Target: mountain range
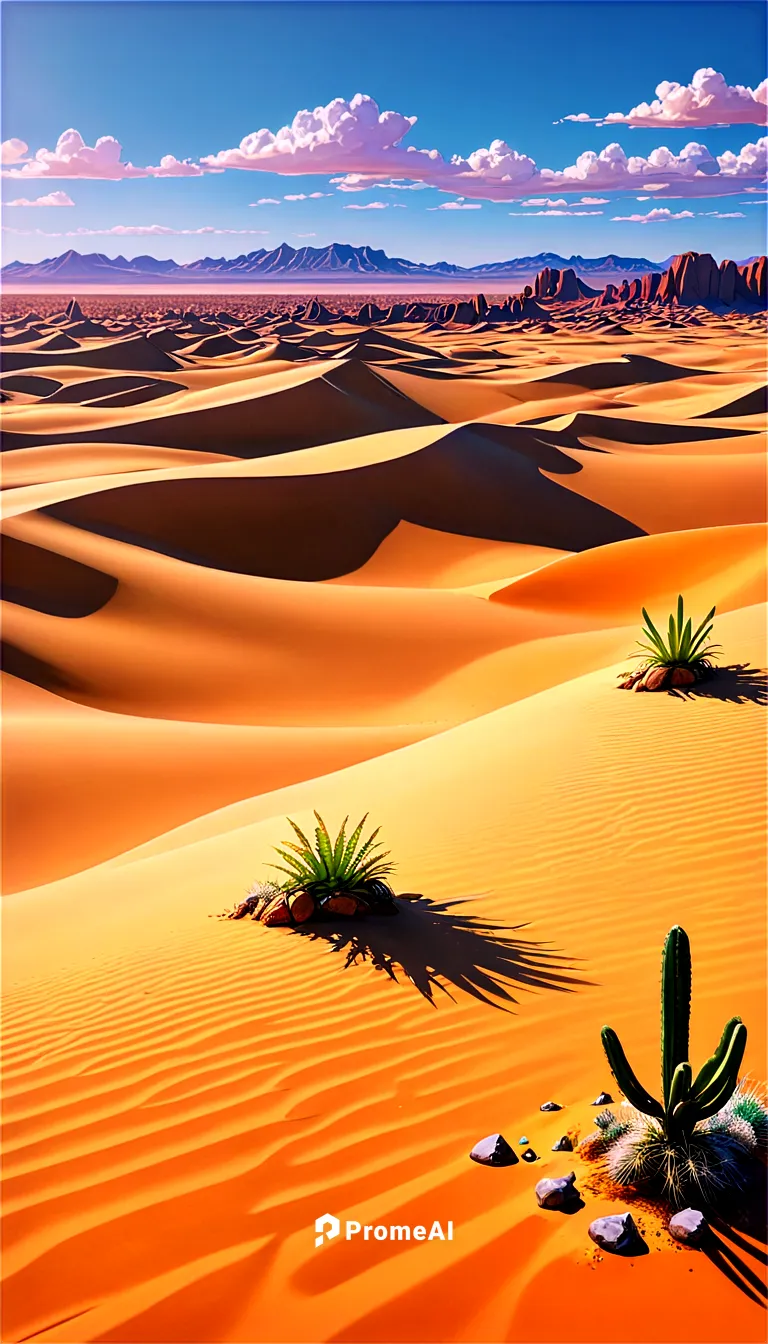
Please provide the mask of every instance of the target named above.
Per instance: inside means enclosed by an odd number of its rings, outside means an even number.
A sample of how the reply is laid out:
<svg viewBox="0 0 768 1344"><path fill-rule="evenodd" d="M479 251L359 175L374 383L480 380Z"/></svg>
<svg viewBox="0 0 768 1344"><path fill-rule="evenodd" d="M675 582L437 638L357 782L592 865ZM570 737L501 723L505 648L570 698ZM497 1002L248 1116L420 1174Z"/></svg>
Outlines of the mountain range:
<svg viewBox="0 0 768 1344"><path fill-rule="evenodd" d="M130 286L161 280L174 283L264 281L307 278L317 282L345 280L359 281L380 279L486 281L524 280L546 268L562 270L570 268L583 276L625 276L665 270L672 258L656 263L643 258L614 255L592 258L547 253L466 267L446 262L427 264L387 255L383 250L335 243L323 248L303 247L296 249L285 242L273 250L261 249L233 258L202 258L189 264L147 256L110 258L100 253L81 254L71 249L59 256L34 263L10 262L0 272L2 280L16 284L49 285L72 282Z"/></svg>

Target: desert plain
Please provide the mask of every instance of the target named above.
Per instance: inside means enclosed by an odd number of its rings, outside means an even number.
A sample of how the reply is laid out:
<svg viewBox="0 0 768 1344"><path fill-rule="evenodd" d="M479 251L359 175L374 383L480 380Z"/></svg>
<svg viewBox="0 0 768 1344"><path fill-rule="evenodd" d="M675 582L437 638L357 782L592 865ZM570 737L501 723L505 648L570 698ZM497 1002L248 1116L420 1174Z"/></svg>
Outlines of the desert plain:
<svg viewBox="0 0 768 1344"><path fill-rule="evenodd" d="M4 1340L11 1341L211 1342L611 1341L743 1344L764 1339L764 1239L725 1227L709 1255L676 1246L655 1206L605 1190L578 1153L553 1153L557 1138L591 1130L597 1093L616 1090L599 1045L603 1022L615 1026L642 1076L658 1077L658 953L671 924L685 926L693 946L693 1059L705 1058L732 1013L749 1024L746 1072L765 1077L765 323L760 312L714 312L700 304L602 306L545 299L510 321L428 305L360 311L358 302L89 295L82 306L39 295L6 297L2 338L4 557ZM279 929L215 919L267 870L290 817L309 827L316 808L332 827L368 812L396 862L400 917ZM679 592L699 619L713 605L724 673L688 693L632 695L616 689L639 635L641 606L664 622ZM454 1224L453 1241L314 1244L314 1220L325 1212L371 1224ZM601 1256L586 1234L590 1218L632 1207L650 1250L637 1260ZM490 1171L468 1161L474 1142L495 1131L529 1139L539 1161ZM585 1206L569 1217L537 1208L534 1182L575 1169Z"/></svg>

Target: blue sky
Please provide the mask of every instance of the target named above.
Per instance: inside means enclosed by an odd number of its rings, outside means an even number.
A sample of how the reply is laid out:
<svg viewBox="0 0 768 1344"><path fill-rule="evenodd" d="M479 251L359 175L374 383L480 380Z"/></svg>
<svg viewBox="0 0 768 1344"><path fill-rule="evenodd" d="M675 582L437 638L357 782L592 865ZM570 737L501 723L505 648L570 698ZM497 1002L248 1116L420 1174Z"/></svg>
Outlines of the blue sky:
<svg viewBox="0 0 768 1344"><path fill-rule="evenodd" d="M384 109L418 118L405 143L464 158L497 138L547 168L561 169L617 140L627 154L646 156L663 144L677 155L690 140L704 144L713 156L739 150L765 132L757 125L634 128L554 121L585 110L595 117L650 101L662 79L687 84L699 67L714 66L728 83L756 87L765 76L765 8L759 3L488 3L302 3L154 2L29 3L7 0L2 9L3 51L2 136L22 140L33 154L73 126L90 146L101 136L115 136L133 165L157 165L164 154L195 160L238 145L245 135L265 127L275 132L300 110L367 93ZM329 180L339 173L290 176L275 172L230 170L198 176L101 180L5 180L3 200L32 199L55 190L66 192L74 207L11 207L5 213L4 261L52 256L68 247L132 256L148 252L187 261L203 254L229 256L282 242L322 246L334 240L385 248L390 254L466 264L547 250L595 256L610 251L659 259L690 247L739 258L764 250L765 208L756 192L664 201L635 190L595 193L608 199L583 215L543 215L522 200L466 200L471 209L437 209L458 198L437 189L341 191ZM150 225L176 229L248 230L204 235L50 237L39 234ZM618 222L615 216L647 215L654 206L691 216L654 223ZM288 202L285 196L325 192L322 198ZM349 209L373 202L388 208ZM268 197L278 205L250 205Z"/></svg>

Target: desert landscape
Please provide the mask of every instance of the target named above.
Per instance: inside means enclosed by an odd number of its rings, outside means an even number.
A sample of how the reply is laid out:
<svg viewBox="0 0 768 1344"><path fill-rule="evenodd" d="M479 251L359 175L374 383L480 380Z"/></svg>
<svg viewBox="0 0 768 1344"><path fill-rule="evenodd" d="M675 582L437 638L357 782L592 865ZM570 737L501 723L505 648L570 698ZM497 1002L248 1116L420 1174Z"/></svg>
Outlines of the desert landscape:
<svg viewBox="0 0 768 1344"><path fill-rule="evenodd" d="M545 271L519 295L253 295L5 295L2 326L5 1084L4 1337L7 1341L508 1341L759 1342L765 1335L765 1234L724 1222L701 1253L673 1241L658 1202L608 1187L577 1146L594 1128L599 1093L620 1101L599 1037L611 1022L643 1078L658 1078L658 957L669 928L683 924L693 945L692 1052L703 1061L732 1013L749 1026L743 1073L759 1084L765 1061L765 258L739 267L689 253L662 273L593 291L574 273ZM332 920L283 929L215 919L267 875L290 818L311 829L316 809L335 829L367 812L394 860L399 919ZM696 624L713 606L720 674L696 686L640 697L617 689L640 635L643 606L663 627L680 593ZM453 1223L452 1241L314 1246L314 1220L327 1212L370 1224ZM643 1256L603 1255L586 1234L591 1220L630 1208L646 1245ZM495 1132L530 1145L536 1159L494 1172L468 1160L473 1144ZM583 1202L569 1217L537 1206L535 1183L574 1171Z"/></svg>

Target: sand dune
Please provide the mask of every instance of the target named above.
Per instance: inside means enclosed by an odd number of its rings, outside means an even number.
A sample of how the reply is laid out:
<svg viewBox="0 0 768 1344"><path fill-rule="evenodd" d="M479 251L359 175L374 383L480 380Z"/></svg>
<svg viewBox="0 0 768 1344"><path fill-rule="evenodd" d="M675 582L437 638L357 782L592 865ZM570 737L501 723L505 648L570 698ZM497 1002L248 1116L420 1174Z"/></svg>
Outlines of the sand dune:
<svg viewBox="0 0 768 1344"><path fill-rule="evenodd" d="M704 1058L731 1013L749 1022L748 1070L760 1077L765 1053L765 447L760 316L660 305L650 312L540 300L540 315L507 323L389 322L334 320L318 304L276 312L232 302L223 313L124 304L63 312L37 297L3 333L4 940L5 1195L3 1339L174 1344L538 1340L570 1344L621 1337L631 1344L758 1344L765 1324L742 1267L760 1269L758 1243L730 1241L736 1283L710 1258L676 1250L653 1209L638 1210L652 1253L637 1262L595 1257L587 1222L617 1208L579 1156L551 1153L559 1134L593 1128L592 1098L609 1085L598 1030L612 1021L642 1077L658 1073L658 948L671 923L683 922L694 943L694 1059ZM302 933L212 920L266 870L288 814L309 825L315 807L333 823L369 811L398 862L397 890L418 894L395 920L319 925ZM729 670L689 695L625 695L615 685L638 639L641 605L662 622L680 591L695 618L717 604L715 635ZM455 1222L453 1243L345 1243L314 1251L313 1221L324 1210L374 1223ZM495 1130L529 1137L540 1161L493 1173L468 1162L471 1144ZM574 1167L587 1205L569 1219L537 1210L532 1185ZM542 1116L550 1096L567 1110Z"/></svg>

